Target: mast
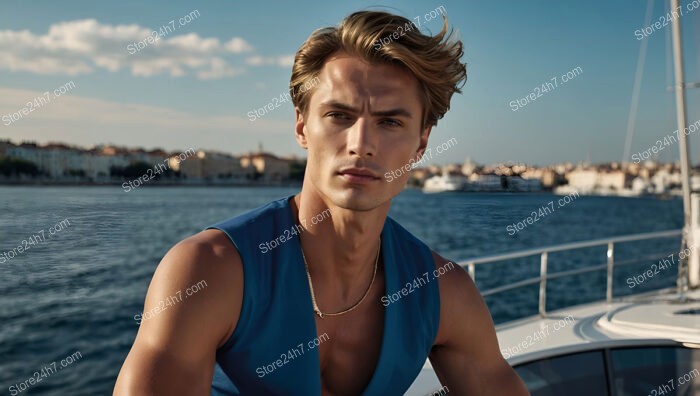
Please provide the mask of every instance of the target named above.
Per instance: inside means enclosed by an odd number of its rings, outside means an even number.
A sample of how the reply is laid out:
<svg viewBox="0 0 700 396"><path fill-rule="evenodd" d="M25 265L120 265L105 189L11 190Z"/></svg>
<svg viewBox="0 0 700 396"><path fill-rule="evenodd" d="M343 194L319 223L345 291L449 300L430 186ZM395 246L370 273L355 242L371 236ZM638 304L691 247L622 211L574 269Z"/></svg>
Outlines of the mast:
<svg viewBox="0 0 700 396"><path fill-rule="evenodd" d="M673 50L675 78L676 114L678 130L682 186L684 222L683 233L681 245L681 252L687 249L690 236L691 217L690 200L690 173L689 154L687 142L687 137L685 133L687 124L686 107L683 54L682 50L681 29L680 15L676 14L676 10L680 10L679 0L671 0ZM687 258L679 261L677 285L678 292L681 300L684 300L688 285L688 274L686 268Z"/></svg>

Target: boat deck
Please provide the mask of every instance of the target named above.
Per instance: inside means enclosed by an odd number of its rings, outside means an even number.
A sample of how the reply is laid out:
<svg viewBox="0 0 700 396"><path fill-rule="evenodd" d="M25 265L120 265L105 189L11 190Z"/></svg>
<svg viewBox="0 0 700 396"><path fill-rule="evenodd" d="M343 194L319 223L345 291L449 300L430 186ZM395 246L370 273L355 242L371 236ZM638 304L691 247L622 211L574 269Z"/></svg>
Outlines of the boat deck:
<svg viewBox="0 0 700 396"><path fill-rule="evenodd" d="M514 321L496 327L501 353L512 366L537 360L542 358L612 346L622 346L694 344L700 346L700 290L691 291L686 294L686 301L680 304L676 292L669 289L607 302L605 301L570 307L548 313L545 317L535 316ZM428 360L406 395L425 395L442 388Z"/></svg>

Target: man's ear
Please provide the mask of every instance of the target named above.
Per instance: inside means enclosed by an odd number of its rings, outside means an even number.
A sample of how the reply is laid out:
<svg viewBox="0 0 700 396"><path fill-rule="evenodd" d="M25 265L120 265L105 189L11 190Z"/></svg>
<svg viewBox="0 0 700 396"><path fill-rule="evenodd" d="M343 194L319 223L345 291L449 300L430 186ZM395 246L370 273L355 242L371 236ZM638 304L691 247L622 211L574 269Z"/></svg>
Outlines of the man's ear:
<svg viewBox="0 0 700 396"><path fill-rule="evenodd" d="M308 149L307 144L306 132L304 115L297 106L295 109L296 120L295 125L295 136L296 140L300 147L304 149Z"/></svg>
<svg viewBox="0 0 700 396"><path fill-rule="evenodd" d="M424 128L420 136L420 139L419 146L416 152L416 162L419 162L423 156L427 147L428 141L429 136L432 130L432 126L426 126L428 127Z"/></svg>

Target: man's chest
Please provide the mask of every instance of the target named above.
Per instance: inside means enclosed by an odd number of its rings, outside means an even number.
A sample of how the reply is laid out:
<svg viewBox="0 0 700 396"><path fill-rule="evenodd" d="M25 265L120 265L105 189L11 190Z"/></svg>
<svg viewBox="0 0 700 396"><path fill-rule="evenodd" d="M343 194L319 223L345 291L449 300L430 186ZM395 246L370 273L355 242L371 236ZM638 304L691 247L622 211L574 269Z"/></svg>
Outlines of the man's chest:
<svg viewBox="0 0 700 396"><path fill-rule="evenodd" d="M319 338L326 337L327 341L319 344L319 353L321 373L322 392L324 396L333 395L352 394L356 395L362 392L370 381L374 373L381 352L384 324L384 309L377 296L368 296L366 309L351 313L345 318L338 317L328 321L328 317L316 318L316 324Z"/></svg>

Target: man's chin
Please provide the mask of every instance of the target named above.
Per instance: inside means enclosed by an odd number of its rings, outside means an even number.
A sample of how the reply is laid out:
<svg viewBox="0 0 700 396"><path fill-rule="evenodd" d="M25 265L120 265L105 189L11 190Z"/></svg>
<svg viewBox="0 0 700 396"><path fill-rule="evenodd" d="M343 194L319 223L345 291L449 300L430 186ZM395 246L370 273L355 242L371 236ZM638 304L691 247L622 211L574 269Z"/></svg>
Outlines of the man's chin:
<svg viewBox="0 0 700 396"><path fill-rule="evenodd" d="M327 195L336 206L346 209L356 211L371 211L385 204L391 200L391 195L386 191L382 191L375 189L353 186L337 186Z"/></svg>

